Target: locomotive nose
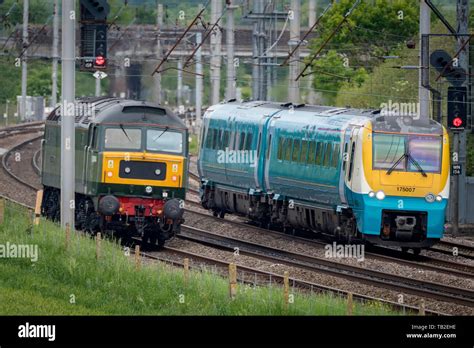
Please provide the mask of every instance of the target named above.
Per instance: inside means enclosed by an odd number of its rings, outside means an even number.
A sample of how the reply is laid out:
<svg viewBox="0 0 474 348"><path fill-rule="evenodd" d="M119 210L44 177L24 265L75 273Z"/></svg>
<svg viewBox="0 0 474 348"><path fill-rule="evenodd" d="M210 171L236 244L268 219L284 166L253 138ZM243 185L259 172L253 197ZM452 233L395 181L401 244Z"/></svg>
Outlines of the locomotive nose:
<svg viewBox="0 0 474 348"><path fill-rule="evenodd" d="M113 215L117 213L119 211L120 205L118 198L112 195L107 195L102 198L99 203L99 212L105 215Z"/></svg>

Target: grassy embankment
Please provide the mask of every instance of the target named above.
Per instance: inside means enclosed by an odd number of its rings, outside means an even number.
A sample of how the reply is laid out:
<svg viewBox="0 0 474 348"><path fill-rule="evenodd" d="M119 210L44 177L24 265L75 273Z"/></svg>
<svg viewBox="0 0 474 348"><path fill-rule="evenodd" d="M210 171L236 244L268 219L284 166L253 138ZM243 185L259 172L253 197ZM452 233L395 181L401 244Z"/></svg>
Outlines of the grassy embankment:
<svg viewBox="0 0 474 348"><path fill-rule="evenodd" d="M26 210L6 202L5 221L0 227L0 245L13 244L33 244L38 246L38 261L34 262L27 258L0 258L0 315L283 315L344 315L346 311L346 300L326 295L310 295L294 292L294 302L285 309L281 287L252 287L239 285L236 300L229 300L227 280L209 272L191 272L188 282L184 283L182 271L163 264L144 264L138 271L119 245L103 240L101 246L101 257L97 260L95 255L96 249L95 241L88 237L77 234L71 236L69 248L65 250L65 234L53 223L42 221L39 226L32 226ZM379 303L368 303L364 305L356 303L354 309L355 315L382 314L396 314Z"/></svg>

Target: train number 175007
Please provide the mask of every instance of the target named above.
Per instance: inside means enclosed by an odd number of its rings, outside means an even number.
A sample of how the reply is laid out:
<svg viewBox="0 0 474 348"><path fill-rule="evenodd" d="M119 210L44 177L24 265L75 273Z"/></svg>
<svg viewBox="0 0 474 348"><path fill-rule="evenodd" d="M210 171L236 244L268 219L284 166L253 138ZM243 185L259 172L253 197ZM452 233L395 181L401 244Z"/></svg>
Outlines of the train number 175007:
<svg viewBox="0 0 474 348"><path fill-rule="evenodd" d="M415 192L415 187L399 186L397 186L397 191L400 192L408 192L412 193Z"/></svg>

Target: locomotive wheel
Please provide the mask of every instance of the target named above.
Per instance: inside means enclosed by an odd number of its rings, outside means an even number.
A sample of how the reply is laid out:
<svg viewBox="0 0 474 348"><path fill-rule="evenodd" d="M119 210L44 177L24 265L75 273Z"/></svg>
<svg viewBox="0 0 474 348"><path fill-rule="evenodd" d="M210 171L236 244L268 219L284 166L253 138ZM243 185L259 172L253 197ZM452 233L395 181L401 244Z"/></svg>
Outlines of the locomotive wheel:
<svg viewBox="0 0 474 348"><path fill-rule="evenodd" d="M406 247L401 247L401 251L404 253L407 253L408 252L408 248Z"/></svg>
<svg viewBox="0 0 474 348"><path fill-rule="evenodd" d="M413 248L412 251L413 249L413 254L417 256L420 254L421 250L421 248Z"/></svg>

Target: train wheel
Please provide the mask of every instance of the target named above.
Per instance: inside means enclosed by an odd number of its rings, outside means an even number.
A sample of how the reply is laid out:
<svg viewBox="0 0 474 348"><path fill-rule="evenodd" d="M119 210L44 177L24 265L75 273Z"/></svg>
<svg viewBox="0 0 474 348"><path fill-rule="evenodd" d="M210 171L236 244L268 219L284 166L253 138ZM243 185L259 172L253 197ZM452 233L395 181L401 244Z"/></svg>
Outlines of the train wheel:
<svg viewBox="0 0 474 348"><path fill-rule="evenodd" d="M421 248L413 248L413 254L417 256L420 254L421 250Z"/></svg>
<svg viewBox="0 0 474 348"><path fill-rule="evenodd" d="M408 248L406 247L401 247L401 251L404 253L407 253L408 252Z"/></svg>
<svg viewBox="0 0 474 348"><path fill-rule="evenodd" d="M213 212L213 216L216 217L218 216L218 212L214 210Z"/></svg>
<svg viewBox="0 0 474 348"><path fill-rule="evenodd" d="M219 213L219 218L222 218L222 220L225 216L225 211L221 210Z"/></svg>

